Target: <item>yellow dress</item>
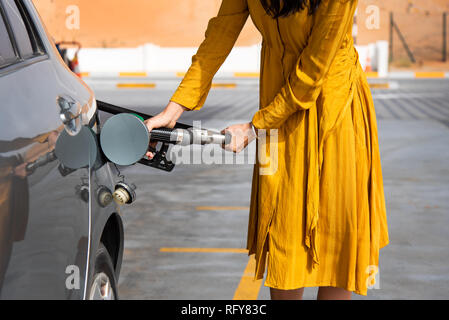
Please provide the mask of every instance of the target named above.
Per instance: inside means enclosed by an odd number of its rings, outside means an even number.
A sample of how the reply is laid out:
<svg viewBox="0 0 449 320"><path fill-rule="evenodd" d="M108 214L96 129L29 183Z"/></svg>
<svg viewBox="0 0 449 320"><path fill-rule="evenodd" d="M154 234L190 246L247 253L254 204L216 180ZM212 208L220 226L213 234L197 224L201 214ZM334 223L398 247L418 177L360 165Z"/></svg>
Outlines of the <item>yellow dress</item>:
<svg viewBox="0 0 449 320"><path fill-rule="evenodd" d="M275 19L268 16L258 0L223 0L218 16L210 20L204 40L192 60L192 64L171 100L195 111L202 107L209 91L213 77L230 52L249 15L263 36L260 87L260 109L251 120L257 129L267 129L267 138L258 140L258 149L261 156L254 168L247 246L249 253L256 255L256 279L262 279L267 266L266 286L285 290L306 287L326 286L339 287L363 295L367 295L367 287L375 283L380 249L389 243L382 173L378 142L376 116L370 89L358 59L352 36L353 17L357 6L357 0L323 0L313 16L304 10L288 17Z"/></svg>

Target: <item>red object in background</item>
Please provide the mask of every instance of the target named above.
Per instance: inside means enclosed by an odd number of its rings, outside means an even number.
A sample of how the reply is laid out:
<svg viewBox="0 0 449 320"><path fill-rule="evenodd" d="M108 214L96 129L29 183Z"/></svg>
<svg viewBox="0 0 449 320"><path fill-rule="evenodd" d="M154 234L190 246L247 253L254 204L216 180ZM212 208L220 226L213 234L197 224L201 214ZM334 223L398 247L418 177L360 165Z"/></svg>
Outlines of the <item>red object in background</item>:
<svg viewBox="0 0 449 320"><path fill-rule="evenodd" d="M365 72L370 72L374 71L372 69L371 59L369 55L369 53L366 60L366 63Z"/></svg>
<svg viewBox="0 0 449 320"><path fill-rule="evenodd" d="M78 54L81 49L81 44L78 42L74 41L68 42L70 41L62 41L56 43L56 46L61 56L72 72L74 72L77 76L81 78L81 71L80 73ZM76 47L76 51L72 60L67 55L67 49L70 47Z"/></svg>
<svg viewBox="0 0 449 320"><path fill-rule="evenodd" d="M75 54L73 59L71 60L69 64L69 68L79 77L81 77L80 68L79 69L78 53L79 49Z"/></svg>

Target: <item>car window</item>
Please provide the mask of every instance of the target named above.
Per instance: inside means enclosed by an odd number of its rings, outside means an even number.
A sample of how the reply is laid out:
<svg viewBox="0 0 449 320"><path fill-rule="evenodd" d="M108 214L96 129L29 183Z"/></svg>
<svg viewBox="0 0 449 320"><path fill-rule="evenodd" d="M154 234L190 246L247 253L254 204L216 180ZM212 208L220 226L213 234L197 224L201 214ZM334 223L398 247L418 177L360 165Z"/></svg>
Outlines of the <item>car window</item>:
<svg viewBox="0 0 449 320"><path fill-rule="evenodd" d="M22 18L26 25L29 37L30 37L32 48L33 46L33 51L35 55L41 55L45 54L45 51L44 46L36 27L29 13L29 12L23 2L23 0L15 0L15 2L17 6L20 11Z"/></svg>
<svg viewBox="0 0 449 320"><path fill-rule="evenodd" d="M11 26L13 30L14 35L20 55L24 58L32 57L34 53L29 34L26 26L22 18L22 16L14 0L4 0L5 10Z"/></svg>
<svg viewBox="0 0 449 320"><path fill-rule="evenodd" d="M0 13L0 68L4 67L13 63L17 60L17 57L14 51L5 23L3 19L3 17Z"/></svg>

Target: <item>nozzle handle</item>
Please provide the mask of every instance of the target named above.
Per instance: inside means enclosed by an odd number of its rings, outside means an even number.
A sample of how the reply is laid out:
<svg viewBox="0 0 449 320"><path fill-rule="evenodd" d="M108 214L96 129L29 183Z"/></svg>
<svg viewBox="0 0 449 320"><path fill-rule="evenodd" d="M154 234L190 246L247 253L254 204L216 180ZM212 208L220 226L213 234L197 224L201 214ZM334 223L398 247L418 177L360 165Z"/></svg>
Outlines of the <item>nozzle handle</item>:
<svg viewBox="0 0 449 320"><path fill-rule="evenodd" d="M177 141L172 139L173 137L173 133L175 129L163 128L155 128L157 129L153 129L150 133L150 141L155 141L169 143L175 144L178 142Z"/></svg>

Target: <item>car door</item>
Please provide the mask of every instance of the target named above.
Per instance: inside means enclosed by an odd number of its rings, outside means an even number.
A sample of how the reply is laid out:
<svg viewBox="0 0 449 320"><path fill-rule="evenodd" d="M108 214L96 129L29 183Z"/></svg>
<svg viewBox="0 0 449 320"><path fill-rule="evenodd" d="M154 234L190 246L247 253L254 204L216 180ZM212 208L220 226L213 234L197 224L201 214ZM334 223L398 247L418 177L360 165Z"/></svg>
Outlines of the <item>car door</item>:
<svg viewBox="0 0 449 320"><path fill-rule="evenodd" d="M90 165L77 168L67 167L63 160L65 152L72 152L66 159L86 156L92 148L88 141L74 144L72 140L79 136L79 124L75 118L64 123L63 106L69 100L69 105L81 108L77 111L92 115L94 106L93 94L62 64L53 45L49 40L31 1L13 0L0 0L0 239L0 298L5 299L82 299L85 294L86 272L90 238Z"/></svg>

